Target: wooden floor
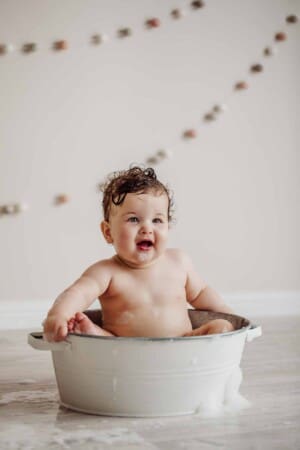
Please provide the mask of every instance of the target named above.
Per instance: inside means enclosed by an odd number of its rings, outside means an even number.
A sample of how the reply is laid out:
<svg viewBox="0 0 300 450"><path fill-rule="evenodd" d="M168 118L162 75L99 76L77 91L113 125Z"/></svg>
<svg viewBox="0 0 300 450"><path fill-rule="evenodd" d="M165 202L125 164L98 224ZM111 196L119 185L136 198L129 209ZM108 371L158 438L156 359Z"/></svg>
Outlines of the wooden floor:
<svg viewBox="0 0 300 450"><path fill-rule="evenodd" d="M28 331L0 331L0 448L4 450L11 449L29 450L34 449L49 449L146 450L207 450L212 449L237 450L270 450L300 450L300 317L273 318L269 317L254 320L262 325L263 336L246 345L243 357L242 368L244 378L240 392L252 403L252 407L241 412L216 418L202 418L196 415L171 418L138 419L92 416L74 412L58 407L56 385L52 365L50 352L37 352L26 344Z"/></svg>

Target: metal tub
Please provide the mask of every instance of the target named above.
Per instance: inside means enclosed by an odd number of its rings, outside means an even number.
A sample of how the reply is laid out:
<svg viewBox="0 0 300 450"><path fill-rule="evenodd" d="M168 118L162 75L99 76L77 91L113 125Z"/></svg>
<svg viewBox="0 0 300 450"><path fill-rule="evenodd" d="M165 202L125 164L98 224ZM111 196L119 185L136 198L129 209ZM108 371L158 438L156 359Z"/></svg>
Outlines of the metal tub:
<svg viewBox="0 0 300 450"><path fill-rule="evenodd" d="M28 342L34 348L40 350L51 350L61 405L74 410L98 415L144 417L180 415L195 413L201 404L212 404L214 400L226 402L232 390L233 379L239 376L239 368L245 342L253 339L261 334L261 328L250 324L248 320L240 316L202 311L189 310L189 315L194 329L209 320L217 318L225 318L234 325L235 331L216 335L171 338L109 337L69 334L65 342L50 343L43 340L42 333L33 332L28 335ZM101 310L84 312L96 323L101 324Z"/></svg>

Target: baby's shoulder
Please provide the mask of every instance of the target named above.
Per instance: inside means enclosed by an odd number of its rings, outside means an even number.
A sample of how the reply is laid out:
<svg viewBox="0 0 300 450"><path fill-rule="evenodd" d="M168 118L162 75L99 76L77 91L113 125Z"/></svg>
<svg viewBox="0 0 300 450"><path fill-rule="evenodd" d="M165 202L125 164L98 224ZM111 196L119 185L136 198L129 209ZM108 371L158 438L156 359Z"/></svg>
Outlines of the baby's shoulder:
<svg viewBox="0 0 300 450"><path fill-rule="evenodd" d="M83 275L87 275L97 277L98 275L110 277L112 276L114 269L114 263L112 258L108 258L108 259L99 260L86 269L86 270Z"/></svg>
<svg viewBox="0 0 300 450"><path fill-rule="evenodd" d="M191 274L195 273L195 270L193 262L190 256L184 251L180 249L168 249L169 261L173 261L178 269L180 269L181 272L186 274L187 276L191 276Z"/></svg>

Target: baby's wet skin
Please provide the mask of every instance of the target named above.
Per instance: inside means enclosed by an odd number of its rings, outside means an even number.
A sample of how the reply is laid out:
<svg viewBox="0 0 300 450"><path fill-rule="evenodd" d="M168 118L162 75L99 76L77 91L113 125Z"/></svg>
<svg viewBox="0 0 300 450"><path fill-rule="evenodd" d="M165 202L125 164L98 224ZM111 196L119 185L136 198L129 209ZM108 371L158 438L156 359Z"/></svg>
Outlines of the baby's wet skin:
<svg viewBox="0 0 300 450"><path fill-rule="evenodd" d="M100 327L95 324L83 313L77 312L74 318L70 319L68 325L69 333L82 334L111 337L115 335ZM224 333L233 331L234 329L233 325L229 321L222 319L216 319L211 321L210 321L203 325L184 334L183 333L183 337L194 336L199 336ZM180 337L178 336L172 336L175 337Z"/></svg>
<svg viewBox="0 0 300 450"><path fill-rule="evenodd" d="M197 273L187 255L179 249L166 249L169 230L168 213L168 198L166 194L149 191L141 194L128 193L121 205L111 205L109 218L101 223L101 230L108 244L112 244L116 252L112 258L101 260L89 267L75 283L65 290L56 300L48 315L44 328L44 334L54 340L63 340L68 332L107 336L142 337L167 337L194 336L232 331L230 323L216 321L194 330L189 319L187 302L191 304L193 308L227 313L231 311L213 289L207 286ZM91 305L95 298L99 299L102 311L103 328L97 327L82 313Z"/></svg>
<svg viewBox="0 0 300 450"><path fill-rule="evenodd" d="M84 313L78 312L77 311L74 318L70 319L68 323L68 327L69 333L82 334L94 335L101 336L114 336L111 333L103 329L92 322Z"/></svg>

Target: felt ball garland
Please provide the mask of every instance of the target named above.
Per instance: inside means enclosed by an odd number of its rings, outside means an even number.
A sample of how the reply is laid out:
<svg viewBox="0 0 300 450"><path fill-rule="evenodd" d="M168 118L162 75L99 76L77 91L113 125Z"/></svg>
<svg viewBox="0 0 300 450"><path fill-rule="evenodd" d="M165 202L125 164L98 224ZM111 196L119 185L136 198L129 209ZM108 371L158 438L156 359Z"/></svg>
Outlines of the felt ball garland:
<svg viewBox="0 0 300 450"><path fill-rule="evenodd" d="M202 122L205 124L216 121L224 112L228 110L227 102L221 102L216 104L202 116ZM0 205L0 216L13 216L19 214L28 210L28 204L21 202ZM156 165L172 157L173 153L170 149L161 148L154 154L147 157L146 163L150 165ZM181 132L181 137L186 141L192 141L198 137L198 132L196 128L188 127ZM232 92L247 91L250 87L250 83L245 79L241 79L233 83L232 88ZM90 36L90 43L95 46L99 46L109 39L106 34L95 33ZM144 23L145 28L149 30L159 28L162 24L161 20L157 17L152 17L147 19ZM69 42L65 39L61 39L53 42L52 49L58 52L67 50L70 46ZM39 50L38 44L34 42L27 42L22 45L21 51L28 55ZM70 202L70 196L66 193L56 194L53 203L57 206L63 205ZM128 27L124 27L117 30L116 37L120 39L131 37L134 31ZM12 44L0 43L0 56L4 56L12 52L17 48ZM264 72L264 67L261 62L257 62L250 65L248 70L252 74L256 75ZM276 32L273 37L274 42L280 44L288 39L288 35L286 31L281 30ZM268 58L276 54L279 49L273 44L265 47L262 52L263 56ZM183 9L176 8L170 11L170 17L175 20L181 19L186 14ZM205 6L204 1L192 1L190 4L191 10L199 10ZM285 20L288 26L298 23L298 17L294 14L289 14ZM103 183L98 183L98 188L103 189ZM199 117L199 125L201 123Z"/></svg>
<svg viewBox="0 0 300 450"><path fill-rule="evenodd" d="M184 17L188 10L195 11L204 7L206 3L199 1L190 1L188 9L178 8L172 9L168 16L176 20ZM67 50L72 47L71 43L66 39L60 39L53 42L50 47L53 51L58 52L65 50ZM93 46L97 46L106 42L109 38L107 34L101 33L93 33L90 37L88 42ZM20 50L24 53L29 54L41 50L43 46L35 42L27 42L22 45ZM149 30L161 27L163 23L159 17L154 16L144 20L144 27ZM133 36L134 30L130 27L124 26L116 30L115 37L119 39L127 38ZM12 44L2 43L0 41L0 57L14 51L18 48Z"/></svg>
<svg viewBox="0 0 300 450"><path fill-rule="evenodd" d="M211 110L204 113L202 122L205 124L211 123L215 121L219 118L221 114L227 111L228 107L226 103L219 103L215 104ZM247 91L250 87L250 83L246 79L237 81L233 85L233 92L238 92ZM198 133L197 129L193 128L188 128L183 131L181 135L185 141L192 141L198 137ZM258 62L249 66L249 72L252 74L259 74L264 71L264 67L262 63ZM273 44L264 48L262 54L266 57L270 57L276 54L278 50ZM285 31L275 32L273 40L278 43L283 42L287 40L287 34ZM298 17L294 14L286 17L286 22L289 24L294 24L298 22ZM155 155L146 158L146 163L151 164L157 164L160 162ZM192 7L198 9L202 6L199 4L203 2L192 2Z"/></svg>

